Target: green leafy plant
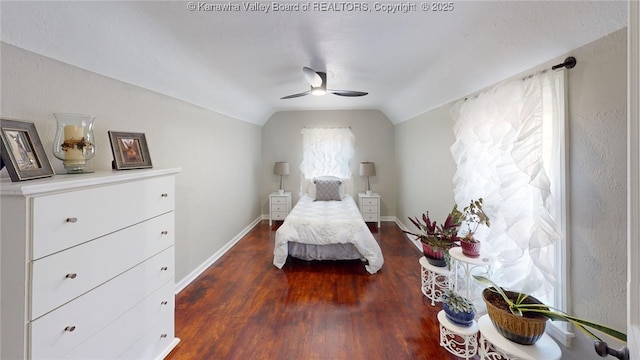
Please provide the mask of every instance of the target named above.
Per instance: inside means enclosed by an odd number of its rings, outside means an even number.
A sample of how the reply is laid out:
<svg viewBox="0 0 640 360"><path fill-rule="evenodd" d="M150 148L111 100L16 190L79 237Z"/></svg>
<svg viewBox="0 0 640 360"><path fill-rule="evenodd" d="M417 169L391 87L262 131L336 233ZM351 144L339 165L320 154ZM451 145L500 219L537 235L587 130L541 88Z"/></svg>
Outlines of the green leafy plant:
<svg viewBox="0 0 640 360"><path fill-rule="evenodd" d="M474 279L483 284L489 285L488 289L500 295L507 305L513 315L520 316L527 312L541 314L549 319L553 321L565 321L571 323L586 334L597 340L602 341L600 338L587 328L590 328L601 332L616 339L626 343L627 339L626 334L607 326L596 323L575 317L568 314L563 311L544 304L534 304L524 303L524 300L530 295L519 293L515 301L511 300L506 294L504 289L500 287L487 277L480 275L473 275Z"/></svg>
<svg viewBox="0 0 640 360"><path fill-rule="evenodd" d="M470 201L469 205L464 208L462 214L462 218L467 226L465 236L461 238L461 241L470 242L474 242L479 241L473 237L474 235L480 225L484 225L490 228L490 220L488 216L484 211L483 206L483 198L478 198L480 199Z"/></svg>
<svg viewBox="0 0 640 360"><path fill-rule="evenodd" d="M461 313L467 313L476 312L473 303L466 298L458 294L453 290L449 289L444 293L442 298L442 302L447 304L456 314Z"/></svg>
<svg viewBox="0 0 640 360"><path fill-rule="evenodd" d="M422 214L422 221L417 217L413 218L409 216L409 220L423 233L415 233L408 231L402 231L405 233L416 237L423 243L431 247L435 251L442 250L448 267L450 263L450 258L447 250L459 244L460 239L458 234L462 219L462 214L458 209L456 204L448 215L444 223L440 225L430 219L428 211Z"/></svg>

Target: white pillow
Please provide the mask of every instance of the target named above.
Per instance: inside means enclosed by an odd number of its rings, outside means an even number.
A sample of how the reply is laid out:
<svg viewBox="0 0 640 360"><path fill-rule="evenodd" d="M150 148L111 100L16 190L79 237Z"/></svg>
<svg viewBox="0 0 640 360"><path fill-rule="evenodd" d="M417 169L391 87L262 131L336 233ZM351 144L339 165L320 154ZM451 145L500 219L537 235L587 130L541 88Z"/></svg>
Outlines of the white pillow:
<svg viewBox="0 0 640 360"><path fill-rule="evenodd" d="M345 198L346 194L346 189L344 180L338 177L332 176L322 176L312 179L308 189L308 194L311 199L315 200L316 198L316 187L314 182L316 179L325 180L339 180L340 182L339 191L339 195L341 200Z"/></svg>

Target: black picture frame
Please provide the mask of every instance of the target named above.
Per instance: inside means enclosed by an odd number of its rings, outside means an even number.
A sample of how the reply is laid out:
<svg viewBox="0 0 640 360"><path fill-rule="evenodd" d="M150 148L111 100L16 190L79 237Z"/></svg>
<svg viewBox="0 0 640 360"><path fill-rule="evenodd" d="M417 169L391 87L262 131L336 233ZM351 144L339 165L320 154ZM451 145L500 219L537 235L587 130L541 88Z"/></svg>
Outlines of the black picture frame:
<svg viewBox="0 0 640 360"><path fill-rule="evenodd" d="M0 123L1 156L2 162L6 167L10 177L13 182L49 177L56 175L50 163L38 134L34 123L20 120L1 118Z"/></svg>
<svg viewBox="0 0 640 360"><path fill-rule="evenodd" d="M152 168L152 162L145 134L141 133L113 131L108 131L113 157L112 168L116 170L138 169L145 168Z"/></svg>

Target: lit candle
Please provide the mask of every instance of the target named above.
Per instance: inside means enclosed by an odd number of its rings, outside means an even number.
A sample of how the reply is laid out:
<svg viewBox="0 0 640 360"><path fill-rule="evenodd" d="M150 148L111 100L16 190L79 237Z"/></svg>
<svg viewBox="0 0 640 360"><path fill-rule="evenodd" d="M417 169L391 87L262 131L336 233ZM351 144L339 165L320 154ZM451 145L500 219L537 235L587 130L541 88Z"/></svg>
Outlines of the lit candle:
<svg viewBox="0 0 640 360"><path fill-rule="evenodd" d="M84 136L84 131L82 126L66 125L64 128L64 142L73 146L65 151L65 160L84 160L84 156L82 150L78 149L76 145L79 143Z"/></svg>

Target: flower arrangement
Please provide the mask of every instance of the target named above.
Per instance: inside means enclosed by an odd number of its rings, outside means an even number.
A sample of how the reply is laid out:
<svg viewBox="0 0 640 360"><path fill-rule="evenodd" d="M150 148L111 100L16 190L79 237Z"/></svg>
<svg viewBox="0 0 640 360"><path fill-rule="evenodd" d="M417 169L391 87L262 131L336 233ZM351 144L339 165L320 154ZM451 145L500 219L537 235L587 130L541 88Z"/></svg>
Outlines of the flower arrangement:
<svg viewBox="0 0 640 360"><path fill-rule="evenodd" d="M563 311L541 303L530 295L518 292L507 291L485 276L479 275L473 275L474 279L480 283L488 286L483 292L483 299L486 303L489 316L499 332L508 339L524 344L534 343L544 331L546 320L569 322L586 334L596 340L603 341L593 330L600 332L620 341L627 342L626 334L610 327L572 316ZM524 343L519 341L526 337L517 333L526 330L532 317L536 315L542 317L541 331L533 336L527 334L532 341ZM516 324L514 320L509 320L507 316L524 319L522 324L526 325ZM489 294L497 294L490 298ZM526 300L533 299L533 301Z"/></svg>
<svg viewBox="0 0 640 360"><path fill-rule="evenodd" d="M422 221L417 217L413 218L409 217L409 220L423 233L415 233L408 231L402 231L405 233L414 236L435 253L441 253L446 265L449 266L450 260L448 249L459 245L460 238L458 236L459 229L461 225L462 213L457 209L457 205L454 205L453 209L448 215L444 223L440 225L430 219L428 211L422 215ZM425 255L427 255L425 250Z"/></svg>
<svg viewBox="0 0 640 360"><path fill-rule="evenodd" d="M443 309L447 318L453 323L459 326L468 327L472 325L476 312L473 303L468 299L460 295L453 290L449 289L444 293L442 297Z"/></svg>
<svg viewBox="0 0 640 360"><path fill-rule="evenodd" d="M456 313L470 313L475 311L474 305L471 301L455 292L454 290L448 289L443 296L443 303L448 305L451 310Z"/></svg>
<svg viewBox="0 0 640 360"><path fill-rule="evenodd" d="M490 220L486 213L484 212L483 207L483 200L484 199L480 198L476 200L471 200L469 205L464 208L462 213L462 217L467 226L466 234L461 238L461 241L466 242L477 242L478 240L474 238L474 235L480 225L484 225L490 228Z"/></svg>
<svg viewBox="0 0 640 360"><path fill-rule="evenodd" d="M490 226L490 219L484 211L483 208L483 198L478 198L480 199L470 201L469 205L464 208L462 213L462 217L466 225L466 229L461 231L461 246L463 255L473 258L479 257L480 255L481 244L479 240L474 237L475 233L480 225Z"/></svg>

